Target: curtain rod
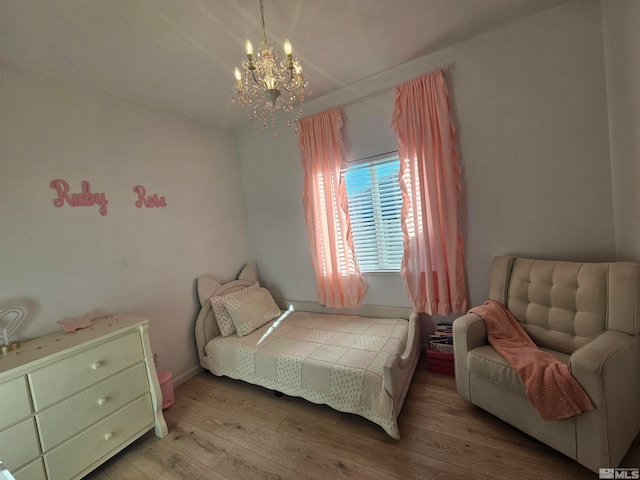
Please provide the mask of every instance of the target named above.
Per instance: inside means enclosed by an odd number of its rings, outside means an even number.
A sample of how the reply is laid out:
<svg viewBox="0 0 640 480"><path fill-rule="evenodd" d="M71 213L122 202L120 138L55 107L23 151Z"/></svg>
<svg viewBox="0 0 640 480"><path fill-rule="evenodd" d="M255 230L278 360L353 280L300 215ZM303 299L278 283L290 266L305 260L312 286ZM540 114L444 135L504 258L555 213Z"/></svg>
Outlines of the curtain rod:
<svg viewBox="0 0 640 480"><path fill-rule="evenodd" d="M342 104L337 106L337 108L345 108L380 95L387 93L392 90L397 86L393 86L365 96ZM454 64L452 63L433 70L423 75L427 75L433 73L437 71L441 71L445 73L454 69Z"/></svg>

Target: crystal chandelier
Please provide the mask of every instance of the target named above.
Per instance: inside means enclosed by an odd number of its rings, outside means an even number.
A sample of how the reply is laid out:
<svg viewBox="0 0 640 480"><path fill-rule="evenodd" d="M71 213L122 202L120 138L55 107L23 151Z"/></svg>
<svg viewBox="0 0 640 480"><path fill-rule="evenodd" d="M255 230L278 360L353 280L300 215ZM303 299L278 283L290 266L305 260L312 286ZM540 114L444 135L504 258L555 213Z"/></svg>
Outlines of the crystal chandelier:
<svg viewBox="0 0 640 480"><path fill-rule="evenodd" d="M234 72L236 83L232 90L232 101L240 103L244 108L249 118L253 119L257 136L260 122L266 130L270 122L274 131L274 137L277 137L276 126L276 112L281 109L285 112L289 126L293 123L296 130L295 123L301 115L305 92L310 93L304 80L300 61L292 56L292 47L289 40L285 40L284 45L285 59L279 63L273 45L266 40L263 1L260 0L261 25L263 37L255 55L251 42L246 40L245 47L247 58L242 63L242 72L237 66ZM295 104L299 107L293 113Z"/></svg>

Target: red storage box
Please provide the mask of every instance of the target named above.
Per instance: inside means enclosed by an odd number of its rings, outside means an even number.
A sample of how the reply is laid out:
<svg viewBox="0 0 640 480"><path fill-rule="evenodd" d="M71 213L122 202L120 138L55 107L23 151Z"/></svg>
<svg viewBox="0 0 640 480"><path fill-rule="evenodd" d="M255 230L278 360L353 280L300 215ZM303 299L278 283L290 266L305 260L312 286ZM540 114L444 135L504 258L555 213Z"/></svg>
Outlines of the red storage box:
<svg viewBox="0 0 640 480"><path fill-rule="evenodd" d="M454 368L454 357L453 353L446 353L438 352L428 349L427 350L427 367L428 371L450 375L455 375Z"/></svg>

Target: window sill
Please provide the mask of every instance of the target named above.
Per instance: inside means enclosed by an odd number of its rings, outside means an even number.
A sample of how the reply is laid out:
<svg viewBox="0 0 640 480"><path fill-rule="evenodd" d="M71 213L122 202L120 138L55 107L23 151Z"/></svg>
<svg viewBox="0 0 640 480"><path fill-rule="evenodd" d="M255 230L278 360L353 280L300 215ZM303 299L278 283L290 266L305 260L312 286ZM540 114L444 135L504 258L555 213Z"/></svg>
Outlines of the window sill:
<svg viewBox="0 0 640 480"><path fill-rule="evenodd" d="M363 276L400 276L400 272L398 271L378 271L376 272L366 272L360 274Z"/></svg>

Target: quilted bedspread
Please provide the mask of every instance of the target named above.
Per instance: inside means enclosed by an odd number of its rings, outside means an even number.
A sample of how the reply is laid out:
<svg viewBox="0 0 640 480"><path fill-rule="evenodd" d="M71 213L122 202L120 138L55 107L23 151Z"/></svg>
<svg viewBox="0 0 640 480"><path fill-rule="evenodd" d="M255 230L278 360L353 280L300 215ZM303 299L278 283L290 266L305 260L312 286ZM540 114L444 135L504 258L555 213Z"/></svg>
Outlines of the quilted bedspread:
<svg viewBox="0 0 640 480"><path fill-rule="evenodd" d="M383 367L392 352L403 354L407 340L409 321L405 319L387 319L292 311L285 311L281 316L246 336L215 337L205 346L210 372L242 380L316 403L326 404L337 410L357 414L377 423L393 438L400 438L393 398L384 388Z"/></svg>

